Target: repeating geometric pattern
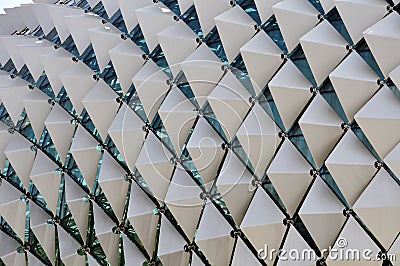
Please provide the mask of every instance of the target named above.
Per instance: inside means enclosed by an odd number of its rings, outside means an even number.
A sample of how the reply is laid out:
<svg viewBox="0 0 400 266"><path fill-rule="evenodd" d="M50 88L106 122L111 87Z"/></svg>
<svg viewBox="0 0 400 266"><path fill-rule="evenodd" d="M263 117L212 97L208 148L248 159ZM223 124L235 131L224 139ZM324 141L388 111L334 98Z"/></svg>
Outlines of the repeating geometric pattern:
<svg viewBox="0 0 400 266"><path fill-rule="evenodd" d="M396 254L400 261L400 31L400 0L72 0L68 1L34 0L35 4L26 4L7 10L0 18L0 162L1 174L0 197L0 264L13 265L305 265L400 265L393 256L385 258L384 254ZM324 250L338 245L337 239L347 239L347 249L370 249L373 255L384 259L373 261L334 261ZM257 254L266 245L272 249L312 249L318 257L303 261L285 260L275 254L264 259Z"/></svg>

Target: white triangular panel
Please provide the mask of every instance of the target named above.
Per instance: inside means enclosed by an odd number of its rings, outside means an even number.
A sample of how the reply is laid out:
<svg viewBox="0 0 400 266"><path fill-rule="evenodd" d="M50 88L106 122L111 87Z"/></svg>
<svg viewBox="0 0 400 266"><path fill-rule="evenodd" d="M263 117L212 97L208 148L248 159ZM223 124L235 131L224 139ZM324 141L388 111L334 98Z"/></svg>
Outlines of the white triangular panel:
<svg viewBox="0 0 400 266"><path fill-rule="evenodd" d="M232 72L228 71L207 98L209 103L223 130L228 140L231 141L234 137L242 122L251 106L249 99L251 95ZM227 112L231 115L226 116Z"/></svg>
<svg viewBox="0 0 400 266"><path fill-rule="evenodd" d="M118 249L120 237L119 234L112 233L112 230L115 225L113 222L100 207L99 208L96 203L93 206L94 219L96 235L110 265L118 265Z"/></svg>
<svg viewBox="0 0 400 266"><path fill-rule="evenodd" d="M84 107L82 101L85 96L97 82L93 78L94 72L82 62L78 63L73 65L69 68L59 74L59 78L70 99L72 103L74 108L78 114L81 114Z"/></svg>
<svg viewBox="0 0 400 266"><path fill-rule="evenodd" d="M141 0L137 1L125 0L117 0L118 4L126 25L128 32L131 32L135 27L138 23L137 16L136 18L135 10L149 5L153 4L153 0Z"/></svg>
<svg viewBox="0 0 400 266"><path fill-rule="evenodd" d="M30 201L29 207L30 209L30 226L32 230L50 261L54 266L56 257L56 236L55 225L47 222L52 218L37 205Z"/></svg>
<svg viewBox="0 0 400 266"><path fill-rule="evenodd" d="M200 215L203 208L203 200L200 199L200 195L202 191L198 185L193 181L191 176L183 169L181 165L177 165L179 166L176 168L169 187L165 198L165 202L168 208L174 216L182 228L184 232L190 240L193 239Z"/></svg>
<svg viewBox="0 0 400 266"><path fill-rule="evenodd" d="M81 256L77 254L77 250L81 247L79 243L61 227L57 227L58 236L58 240L60 251L60 255L61 259L66 266L71 266L75 265L78 266L82 266L86 265L86 260L85 256Z"/></svg>
<svg viewBox="0 0 400 266"><path fill-rule="evenodd" d="M240 225L241 223L254 193L251 183L253 177L233 151L229 150L226 156L217 180L216 185L234 220L237 225Z"/></svg>
<svg viewBox="0 0 400 266"><path fill-rule="evenodd" d="M5 153L4 153L6 148L8 145L11 139L11 134L8 132L9 128L7 125L1 122L0 123L0 169L3 169L4 166L7 158Z"/></svg>
<svg viewBox="0 0 400 266"><path fill-rule="evenodd" d="M129 186L129 182L125 180L126 173L123 169L111 156L108 152L104 152L103 155L101 167L99 173L98 181L106 197L110 204L113 211L119 220L121 221L124 210L125 203L128 190Z"/></svg>
<svg viewBox="0 0 400 266"><path fill-rule="evenodd" d="M146 261L146 259L136 246L133 243L124 233L122 236L123 242L123 246L125 263L128 264L136 266L136 265L140 266L144 264Z"/></svg>
<svg viewBox="0 0 400 266"><path fill-rule="evenodd" d="M56 96L58 95L63 85L61 79L60 74L75 64L72 60L73 55L63 49L60 48L47 54L42 54L40 57L47 77L50 83L51 87L53 91Z"/></svg>
<svg viewBox="0 0 400 266"><path fill-rule="evenodd" d="M67 39L70 34L69 29L65 21L64 17L74 15L83 14L83 10L79 8L67 6L59 5L47 5L48 11L56 29L59 37L62 43Z"/></svg>
<svg viewBox="0 0 400 266"><path fill-rule="evenodd" d="M327 78L330 73L339 63L345 56L347 52L346 47L347 43L339 33L328 21L325 20L300 38L300 42L306 58L315 79L317 85L321 85L323 81ZM324 61L320 59L324 57Z"/></svg>
<svg viewBox="0 0 400 266"><path fill-rule="evenodd" d="M156 36L157 34L176 22L174 19L174 13L167 7L161 2L157 2L157 3L150 5L134 10L141 29L146 40L147 46L150 52L154 50L158 44L158 41Z"/></svg>
<svg viewBox="0 0 400 266"><path fill-rule="evenodd" d="M64 175L65 185L65 199L69 209L76 224L79 232L84 242L86 243L86 239L88 226L89 214L90 203L87 199L88 196L69 175Z"/></svg>
<svg viewBox="0 0 400 266"><path fill-rule="evenodd" d="M278 3L272 7L275 16L289 53L293 51L295 47L299 44L299 38L312 29L318 22L318 16L319 12L313 7L309 1L305 0L285 0Z"/></svg>
<svg viewBox="0 0 400 266"><path fill-rule="evenodd" d="M333 244L345 220L345 216L343 215L343 211L345 208L336 196L319 176L317 177L310 190L299 211L299 215L318 247L321 249L327 248Z"/></svg>
<svg viewBox="0 0 400 266"><path fill-rule="evenodd" d="M2 34L11 34L18 30L15 26L14 24L13 26L12 20L7 17L9 17L8 15L3 13L4 14L0 14L0 22L1 24L0 29Z"/></svg>
<svg viewBox="0 0 400 266"><path fill-rule="evenodd" d="M89 132L80 125L78 126L71 144L70 151L83 177L88 188L91 190L94 184L95 179L98 168L98 163L100 159L101 153L98 149L97 151L98 142L91 136Z"/></svg>
<svg viewBox="0 0 400 266"><path fill-rule="evenodd" d="M51 52L54 48L53 49L54 44L49 41L45 40L37 40L31 43L21 44L16 46L20 53L34 80L37 81L42 74L44 70L43 66L40 59L40 55L45 54Z"/></svg>
<svg viewBox="0 0 400 266"><path fill-rule="evenodd" d="M323 163L343 133L341 127L342 121L336 113L319 93L317 94L299 120L299 125L304 135L304 137L309 148L316 165L318 169Z"/></svg>
<svg viewBox="0 0 400 266"><path fill-rule="evenodd" d="M389 76L390 78L396 86L398 88L400 88L400 64L390 72Z"/></svg>
<svg viewBox="0 0 400 266"><path fill-rule="evenodd" d="M371 26L383 18L387 11L386 9L387 3L383 1L377 0L335 0L335 4L340 16L342 19L350 36L354 43L357 43L363 36L362 34L364 30ZM363 14L362 20L353 15L356 13Z"/></svg>
<svg viewBox="0 0 400 266"><path fill-rule="evenodd" d="M34 90L30 92L26 96L22 101L26 112L37 140L40 140L44 127L44 122L50 112L52 107L49 103L49 96L44 93L38 89L34 89Z"/></svg>
<svg viewBox="0 0 400 266"><path fill-rule="evenodd" d="M195 240L197 244L212 265L228 265L230 260L232 251L234 244L234 239L230 235L232 228L212 203L208 201L205 206L202 217L200 221L198 229Z"/></svg>
<svg viewBox="0 0 400 266"><path fill-rule="evenodd" d="M400 101L388 87L385 86L379 90L369 102L365 104L361 110L355 115L355 119L363 132L381 158L385 158L388 153L392 150L395 145L400 142L400 135L398 133L400 129Z"/></svg>
<svg viewBox="0 0 400 266"><path fill-rule="evenodd" d="M261 23L265 23L273 14L273 12L272 7L276 4L282 1L283 0L254 0L254 2L257 8L257 10L261 20Z"/></svg>
<svg viewBox="0 0 400 266"><path fill-rule="evenodd" d="M393 173L398 177L400 177L400 143L394 147L384 159L384 161Z"/></svg>
<svg viewBox="0 0 400 266"><path fill-rule="evenodd" d="M193 0L198 17L201 28L204 35L205 37L212 30L215 25L214 18L225 11L229 9L231 6L228 0ZM212 8L209 7L212 6Z"/></svg>
<svg viewBox="0 0 400 266"><path fill-rule="evenodd" d="M199 105L202 108L207 100L207 97L215 87L223 75L224 72L221 69L222 63L219 59L210 49L206 44L201 44L198 48L181 63L181 67Z"/></svg>
<svg viewBox="0 0 400 266"><path fill-rule="evenodd" d="M291 266L295 265L302 266L312 266L316 264L317 257L309 245L306 241L297 230L294 226L290 226L284 243L282 249L286 251L292 251L292 255L289 255L288 252L281 258L279 258L276 265L279 266ZM303 253L305 256L298 259ZM296 254L299 254L298 258ZM269 254L262 254L265 255Z"/></svg>
<svg viewBox="0 0 400 266"><path fill-rule="evenodd" d="M152 254L155 248L155 244L156 238L157 228L159 217L153 213L153 212L156 207L155 205L144 192L139 187L136 183L132 182L131 191L127 216L127 218L132 225L135 231L139 237L143 245L149 254Z"/></svg>
<svg viewBox="0 0 400 266"><path fill-rule="evenodd" d="M397 12L393 12L363 32L363 35L376 61L384 76L387 77L392 70L400 64L400 55L394 52L400 44L400 29L398 26L400 22L400 17Z"/></svg>
<svg viewBox="0 0 400 266"><path fill-rule="evenodd" d="M146 182L153 194L160 202L164 200L167 191L174 167L170 161L173 156L169 151L162 143L154 134L155 133L150 132L147 137L143 145L140 153L137 159L136 163L136 167L139 172L143 178Z"/></svg>
<svg viewBox="0 0 400 266"><path fill-rule="evenodd" d="M48 8L46 3L45 3L34 1L38 3L32 5L32 9L34 14L40 25L43 31L46 35L49 34L54 27L54 24L49 12Z"/></svg>
<svg viewBox="0 0 400 266"><path fill-rule="evenodd" d="M17 50L17 45L25 44L33 42L37 40L36 38L28 36L20 35L15 35L9 36L5 35L1 35L0 38L0 43L2 47L6 50L11 58L13 63L17 70L18 71L20 71L22 67L23 67L25 63L23 58L19 52L18 48Z"/></svg>
<svg viewBox="0 0 400 266"><path fill-rule="evenodd" d="M169 265L184 266L188 265L190 256L190 252L185 252L183 247L185 246L186 242L182 236L178 233L165 216L162 216L161 220L159 241L158 246L158 250L157 254L164 266L165 265Z"/></svg>
<svg viewBox="0 0 400 266"><path fill-rule="evenodd" d="M14 252L9 254L5 256L1 257L2 262L6 264L4 265L22 265L20 266L26 265L25 253L19 253L16 251Z"/></svg>
<svg viewBox="0 0 400 266"><path fill-rule="evenodd" d="M285 140L279 149L268 169L267 174L278 194L285 206L289 214L293 215L297 209L309 186L312 180L310 173L311 167L302 155L290 141L291 140Z"/></svg>
<svg viewBox="0 0 400 266"><path fill-rule="evenodd" d="M119 107L119 103L115 100L118 98L118 94L111 88L102 80L99 80L94 86L86 95L82 100L82 103L89 114L94 124L102 139L105 141L108 134L107 131L111 124L114 119Z"/></svg>
<svg viewBox="0 0 400 266"><path fill-rule="evenodd" d="M224 154L224 152L221 146L223 144L223 140L211 126L203 117L199 117L195 127L189 140L186 147L201 178L204 184L209 187L212 181L216 174Z"/></svg>
<svg viewBox="0 0 400 266"><path fill-rule="evenodd" d="M241 7L237 5L218 16L214 18L215 23L226 55L229 62L233 61L239 53L240 47L247 43L256 32L254 28L256 24L254 20L248 15L246 13Z"/></svg>
<svg viewBox="0 0 400 266"><path fill-rule="evenodd" d="M19 16L27 27L32 30L39 26L39 23L34 13L33 8L34 5L29 3L23 4L22 2L21 6L15 8L19 10L18 11Z"/></svg>
<svg viewBox="0 0 400 266"><path fill-rule="evenodd" d="M17 235L19 239L24 240L25 236L26 207L26 202L19 199L23 194L7 182L2 181L0 188L0 196L1 194L0 203L0 216L4 219Z"/></svg>
<svg viewBox="0 0 400 266"><path fill-rule="evenodd" d="M7 7L3 9L6 14L7 17L15 28L18 30L20 30L27 26L26 25L22 19L18 19L19 15L20 15L18 11L18 7L14 7L10 6L12 7Z"/></svg>
<svg viewBox="0 0 400 266"><path fill-rule="evenodd" d="M234 266L251 265L255 266L260 265L262 264L257 260L256 256L254 256L246 245L241 238L238 238L236 244L233 256L231 265Z"/></svg>
<svg viewBox="0 0 400 266"><path fill-rule="evenodd" d="M111 18L112 18L114 14L118 11L119 7L118 2L114 0L102 0L102 3L106 12L108 17Z"/></svg>
<svg viewBox="0 0 400 266"><path fill-rule="evenodd" d="M95 55L96 55L97 62L101 71L103 71L109 62L110 58L109 51L115 47L123 41L121 38L121 32L111 24L102 25L97 27L91 28L88 31Z"/></svg>
<svg viewBox="0 0 400 266"><path fill-rule="evenodd" d="M274 249L278 250L286 229L283 223L285 216L274 202L261 186L259 187L256 192L252 200L245 216L240 226L240 227L256 250L264 249L266 244L270 249ZM267 256L265 261L268 265L273 263L276 254L271 257ZM259 211L261 208L265 210L263 213Z"/></svg>
<svg viewBox="0 0 400 266"><path fill-rule="evenodd" d="M29 83L24 80L20 78L11 79L11 80L0 82L0 99L2 102L14 125L17 125L19 119L21 115L23 108L24 108L22 100L28 95L30 91L28 87Z"/></svg>
<svg viewBox="0 0 400 266"><path fill-rule="evenodd" d="M55 104L44 122L47 129L54 144L56 150L59 155L61 161L64 162L68 153L71 142L72 137L74 133L75 127L71 122L72 118L59 104Z"/></svg>
<svg viewBox="0 0 400 266"><path fill-rule="evenodd" d="M326 164L327 168L341 191L347 202L352 206L373 177L376 170L374 164L376 160L372 155L351 130L348 130L327 159Z"/></svg>
<svg viewBox="0 0 400 266"><path fill-rule="evenodd" d="M113 48L108 52L117 75L120 85L125 95L132 84L132 79L134 75L138 72L145 62L142 56L144 54L142 50L132 42L127 40L121 43ZM129 65L129 67L126 66Z"/></svg>
<svg viewBox="0 0 400 266"><path fill-rule="evenodd" d="M27 253L27 260L29 264L29 265L36 266L43 266L44 264L36 257L32 254L31 253Z"/></svg>
<svg viewBox="0 0 400 266"><path fill-rule="evenodd" d="M37 149L37 152L33 166L30 175L30 177L33 182L46 202L50 210L55 214L57 213L57 210L59 194L61 178L60 174L56 172L59 166L55 163L41 151Z"/></svg>
<svg viewBox="0 0 400 266"><path fill-rule="evenodd" d="M183 147L186 142L187 138L196 118L193 111L195 107L187 97L183 94L179 88L173 87L160 107L158 112L165 128L174 147L177 154L181 154L180 153Z"/></svg>
<svg viewBox="0 0 400 266"><path fill-rule="evenodd" d="M30 178L30 173L34 162L35 156L35 152L31 150L32 143L31 143L21 135L15 132L11 137L11 138L7 146L4 151L4 153L18 176L19 179L24 186L25 190L29 188ZM25 160L21 160L22 157Z"/></svg>
<svg viewBox="0 0 400 266"><path fill-rule="evenodd" d="M379 88L377 83L378 77L357 52L353 52L345 58L338 66L335 70L330 73L329 78L330 79L341 104L348 120L350 121L354 120L354 116L361 108L373 95ZM357 98L353 96L357 94Z"/></svg>
<svg viewBox="0 0 400 266"><path fill-rule="evenodd" d="M207 264L204 264L200 258L195 254L192 255L191 266L203 266Z"/></svg>
<svg viewBox="0 0 400 266"><path fill-rule="evenodd" d="M286 129L289 130L311 97L310 88L311 84L294 64L292 61L288 60L270 81L268 85L277 108L283 123Z"/></svg>
<svg viewBox="0 0 400 266"><path fill-rule="evenodd" d="M255 170L258 177L262 178L265 171L280 141L278 134L279 130L274 122L261 106L259 103L256 103L251 110L237 132L237 137L251 163Z"/></svg>
<svg viewBox="0 0 400 266"><path fill-rule="evenodd" d="M3 232L0 232L0 241L2 248L0 251L0 256L2 259L5 255L6 256L11 253L15 252L19 245L18 245L19 243L7 235Z"/></svg>
<svg viewBox="0 0 400 266"><path fill-rule="evenodd" d="M193 5L193 0L178 0L179 7L182 15L183 14Z"/></svg>
<svg viewBox="0 0 400 266"><path fill-rule="evenodd" d="M282 63L281 55L282 51L280 49L264 31L260 31L251 39L244 45L240 48L240 52L242 56L251 80L256 95L260 94L260 93Z"/></svg>
<svg viewBox="0 0 400 266"><path fill-rule="evenodd" d="M186 23L182 21L173 24L167 28L157 34L157 39L164 53L170 69L173 75L177 77L177 75L181 69L179 63L180 63L195 50L198 45L196 38L198 37Z"/></svg>
<svg viewBox="0 0 400 266"><path fill-rule="evenodd" d="M134 84L136 91L143 106L143 108L150 123L156 114L169 88L166 82L169 78L152 60L148 60L144 65L135 75L132 79L133 84Z"/></svg>
<svg viewBox="0 0 400 266"><path fill-rule="evenodd" d="M366 225L369 230L376 236L385 249L388 249L395 239L400 231L400 224L391 222L399 219L400 211L400 185L382 168L376 175L358 199L354 205L354 209L357 214Z"/></svg>
<svg viewBox="0 0 400 266"><path fill-rule="evenodd" d="M9 61L10 57L10 56L7 51L7 49L3 46L1 44L0 49L0 62L2 65L7 63ZM0 23L2 17L0 15ZM8 73L4 71L0 71L6 73L7 75Z"/></svg>
<svg viewBox="0 0 400 266"><path fill-rule="evenodd" d="M95 27L100 26L102 18L92 13L83 14L67 16L63 17L68 28L76 46L80 54L84 52L91 42L88 32L89 29Z"/></svg>
<svg viewBox="0 0 400 266"><path fill-rule="evenodd" d="M116 115L108 130L108 133L111 138L116 146L119 152L123 157L131 172L135 171L134 170L136 161L141 149L146 134L143 129L143 127L145 124L139 117L127 104L123 104ZM135 139L135 142L130 140Z"/></svg>
<svg viewBox="0 0 400 266"><path fill-rule="evenodd" d="M94 8L96 5L100 3L100 0L87 0L88 3L91 8ZM45 0L38 0L41 1L47 1Z"/></svg>
<svg viewBox="0 0 400 266"><path fill-rule="evenodd" d="M363 251L368 250L369 254L364 257L369 256L372 258L376 258L380 250L374 242L362 228L352 216L350 216L347 221L338 237L337 241L335 243L332 247L333 250L337 250L346 254L350 254L350 250ZM353 258L349 255L347 259L345 256L340 257L340 256L334 254L335 251L331 251L328 256L327 263L334 266L343 265L352 265L356 266L367 265L382 265L382 262L376 260L364 258L363 256L359 256L358 260L356 255Z"/></svg>
<svg viewBox="0 0 400 266"><path fill-rule="evenodd" d="M334 0L320 0L320 2L325 14L327 14L334 6L335 8L335 4Z"/></svg>

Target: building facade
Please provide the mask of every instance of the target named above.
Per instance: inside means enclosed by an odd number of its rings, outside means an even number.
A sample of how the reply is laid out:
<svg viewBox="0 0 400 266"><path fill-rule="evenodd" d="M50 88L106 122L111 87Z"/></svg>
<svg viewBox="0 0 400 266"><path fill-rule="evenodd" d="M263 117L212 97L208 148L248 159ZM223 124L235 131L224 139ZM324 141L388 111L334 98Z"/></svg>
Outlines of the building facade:
<svg viewBox="0 0 400 266"><path fill-rule="evenodd" d="M0 151L1 178L0 193L0 260L4 265L217 265L400 265L400 29L399 0L84 0L64 1L34 0L35 4L26 4L8 9L0 17Z"/></svg>

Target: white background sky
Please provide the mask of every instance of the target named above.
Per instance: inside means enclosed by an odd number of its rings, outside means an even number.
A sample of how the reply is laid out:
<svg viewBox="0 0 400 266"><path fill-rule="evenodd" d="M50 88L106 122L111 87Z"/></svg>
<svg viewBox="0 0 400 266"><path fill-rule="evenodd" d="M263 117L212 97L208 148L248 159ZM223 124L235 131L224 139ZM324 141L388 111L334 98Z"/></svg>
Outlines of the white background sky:
<svg viewBox="0 0 400 266"><path fill-rule="evenodd" d="M17 6L22 3L31 3L34 1L30 0L0 0L0 14L4 13L3 7L4 8L13 7Z"/></svg>

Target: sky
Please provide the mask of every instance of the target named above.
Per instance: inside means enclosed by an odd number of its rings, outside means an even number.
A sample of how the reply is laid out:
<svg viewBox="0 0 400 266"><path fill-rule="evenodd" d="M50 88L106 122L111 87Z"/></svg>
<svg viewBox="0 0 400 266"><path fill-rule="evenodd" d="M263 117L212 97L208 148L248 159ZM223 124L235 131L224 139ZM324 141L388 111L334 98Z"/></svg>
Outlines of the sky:
<svg viewBox="0 0 400 266"><path fill-rule="evenodd" d="M20 5L18 4L29 3L33 3L33 1L31 0L0 0L0 14L4 14L5 13L3 9L3 8L14 7Z"/></svg>

